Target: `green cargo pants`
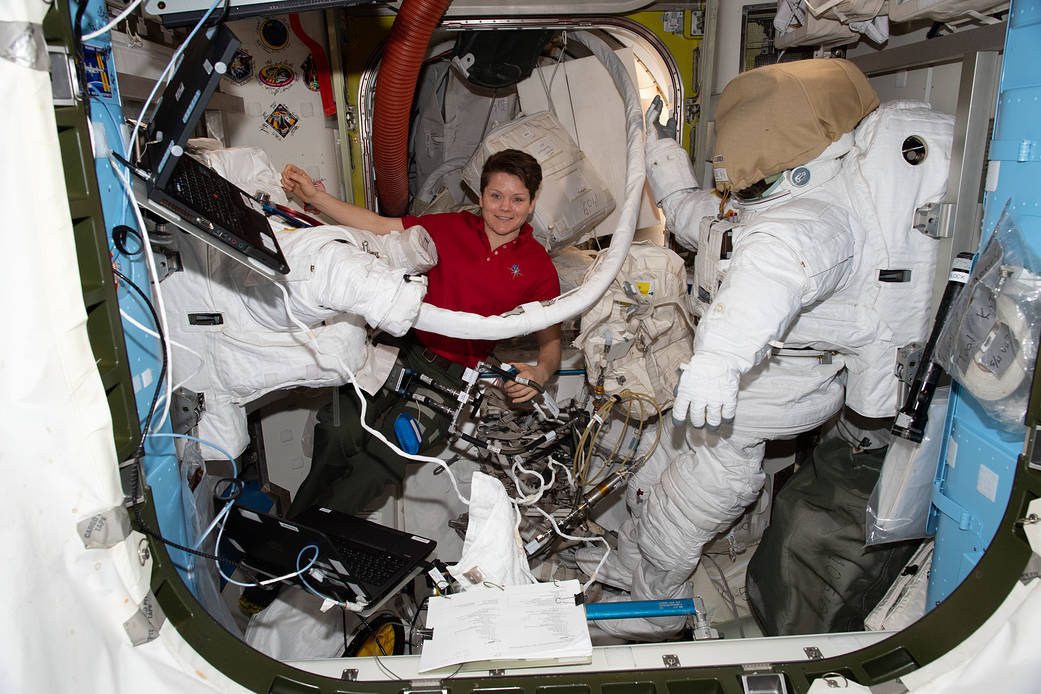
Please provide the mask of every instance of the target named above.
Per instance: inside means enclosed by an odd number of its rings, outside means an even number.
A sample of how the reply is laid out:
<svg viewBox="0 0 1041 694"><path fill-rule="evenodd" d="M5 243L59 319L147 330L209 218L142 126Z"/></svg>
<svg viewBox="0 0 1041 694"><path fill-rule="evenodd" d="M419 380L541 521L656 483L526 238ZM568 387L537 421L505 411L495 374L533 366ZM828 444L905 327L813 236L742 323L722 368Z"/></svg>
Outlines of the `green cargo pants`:
<svg viewBox="0 0 1041 694"><path fill-rule="evenodd" d="M338 387L331 402L318 411L310 471L293 498L286 517L293 518L311 507L320 506L351 514L361 512L367 504L381 495L388 484L399 484L403 479L408 461L363 428L360 422L360 405L352 384ZM396 369L378 393L367 400L366 422L393 443L398 444L393 425L400 414L409 413L418 421L422 436L421 454L444 442L450 422L444 415L411 399L405 399L394 392ZM464 367L428 351L410 334L403 338L387 341L399 346L397 365L429 376L437 382L458 389L463 388L462 376ZM453 408L458 404L454 399L438 391L423 387L416 390Z"/></svg>

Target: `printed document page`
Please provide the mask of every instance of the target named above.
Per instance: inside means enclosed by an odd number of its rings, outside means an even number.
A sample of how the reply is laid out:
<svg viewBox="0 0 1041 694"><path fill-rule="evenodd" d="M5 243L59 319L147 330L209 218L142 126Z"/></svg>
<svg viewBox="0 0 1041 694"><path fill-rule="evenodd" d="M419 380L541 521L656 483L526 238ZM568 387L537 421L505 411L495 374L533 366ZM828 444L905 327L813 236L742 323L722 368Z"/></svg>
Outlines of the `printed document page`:
<svg viewBox="0 0 1041 694"><path fill-rule="evenodd" d="M487 588L430 599L426 627L432 630L432 637L424 642L420 660L420 672L477 661L508 661L516 666L568 663L586 663L591 661L592 648L583 605L575 602L582 591L577 579L558 582ZM502 668L508 663L497 663Z"/></svg>

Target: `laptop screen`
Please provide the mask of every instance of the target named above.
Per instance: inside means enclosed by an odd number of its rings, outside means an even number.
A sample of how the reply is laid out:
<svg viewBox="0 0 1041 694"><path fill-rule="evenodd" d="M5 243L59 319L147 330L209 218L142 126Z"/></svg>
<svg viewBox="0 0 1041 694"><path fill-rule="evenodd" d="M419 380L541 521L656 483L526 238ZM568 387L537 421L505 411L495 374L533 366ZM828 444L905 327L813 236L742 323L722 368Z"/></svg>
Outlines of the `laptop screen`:
<svg viewBox="0 0 1041 694"><path fill-rule="evenodd" d="M224 24L200 29L185 49L156 107L146 134L146 167L151 171L155 185L162 188L167 184L183 148L199 123L209 102L240 43L239 39Z"/></svg>

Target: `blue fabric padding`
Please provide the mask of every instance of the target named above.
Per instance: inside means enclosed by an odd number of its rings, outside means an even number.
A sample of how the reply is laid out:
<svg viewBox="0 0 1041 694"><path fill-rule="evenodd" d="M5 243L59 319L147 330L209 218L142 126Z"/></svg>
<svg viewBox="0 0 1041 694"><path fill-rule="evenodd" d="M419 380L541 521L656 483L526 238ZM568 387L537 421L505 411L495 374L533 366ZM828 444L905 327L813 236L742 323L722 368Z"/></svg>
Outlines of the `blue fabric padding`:
<svg viewBox="0 0 1041 694"><path fill-rule="evenodd" d="M396 419L394 423L394 431L400 448L407 453L412 454L418 453L422 444L422 434L417 420L411 415L407 413L402 413Z"/></svg>

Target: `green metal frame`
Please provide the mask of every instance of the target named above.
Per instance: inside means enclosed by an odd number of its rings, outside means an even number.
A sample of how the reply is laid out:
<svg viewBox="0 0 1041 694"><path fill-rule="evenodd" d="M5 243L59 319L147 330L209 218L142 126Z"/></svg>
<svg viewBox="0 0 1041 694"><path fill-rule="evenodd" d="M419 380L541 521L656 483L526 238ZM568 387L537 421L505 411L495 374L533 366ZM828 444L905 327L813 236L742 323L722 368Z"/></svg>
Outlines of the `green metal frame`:
<svg viewBox="0 0 1041 694"><path fill-rule="evenodd" d="M131 458L141 436L137 412L135 395L123 332L111 263L86 115L82 101L73 106L56 106L54 110L76 246L84 302L87 314L87 328L89 340L105 391L112 419L117 454L122 461ZM46 15L43 24L44 37L49 45L61 45L72 51L71 20L66 3L58 2Z"/></svg>
<svg viewBox="0 0 1041 694"><path fill-rule="evenodd" d="M445 680L439 685L454 694L741 694L741 676L754 672L784 673L790 692L805 692L815 678L834 672L867 687L904 675L941 657L964 640L994 613L1020 575L1032 551L1018 520L1026 516L1028 503L1041 495L1041 472L1030 467L1036 427L1041 419L1041 382L1036 374L1027 420L1029 430L1024 454L1019 457L1010 502L994 540L972 573L950 597L916 624L870 647L824 660L754 664L754 670L742 665L554 675L464 676ZM88 319L88 330L112 412L117 448L122 459L131 455L140 435L107 246L84 110L80 105L55 108ZM182 581L164 546L151 540L154 561L151 588L170 623L193 649L220 671L249 690L274 694L362 693L395 694L406 689L430 689L430 685L413 687L409 682L363 682L339 680L296 669L252 649L213 620ZM67 5L58 2L45 18L44 29L49 43L71 47L71 23ZM158 523L148 494L140 512L153 528Z"/></svg>

